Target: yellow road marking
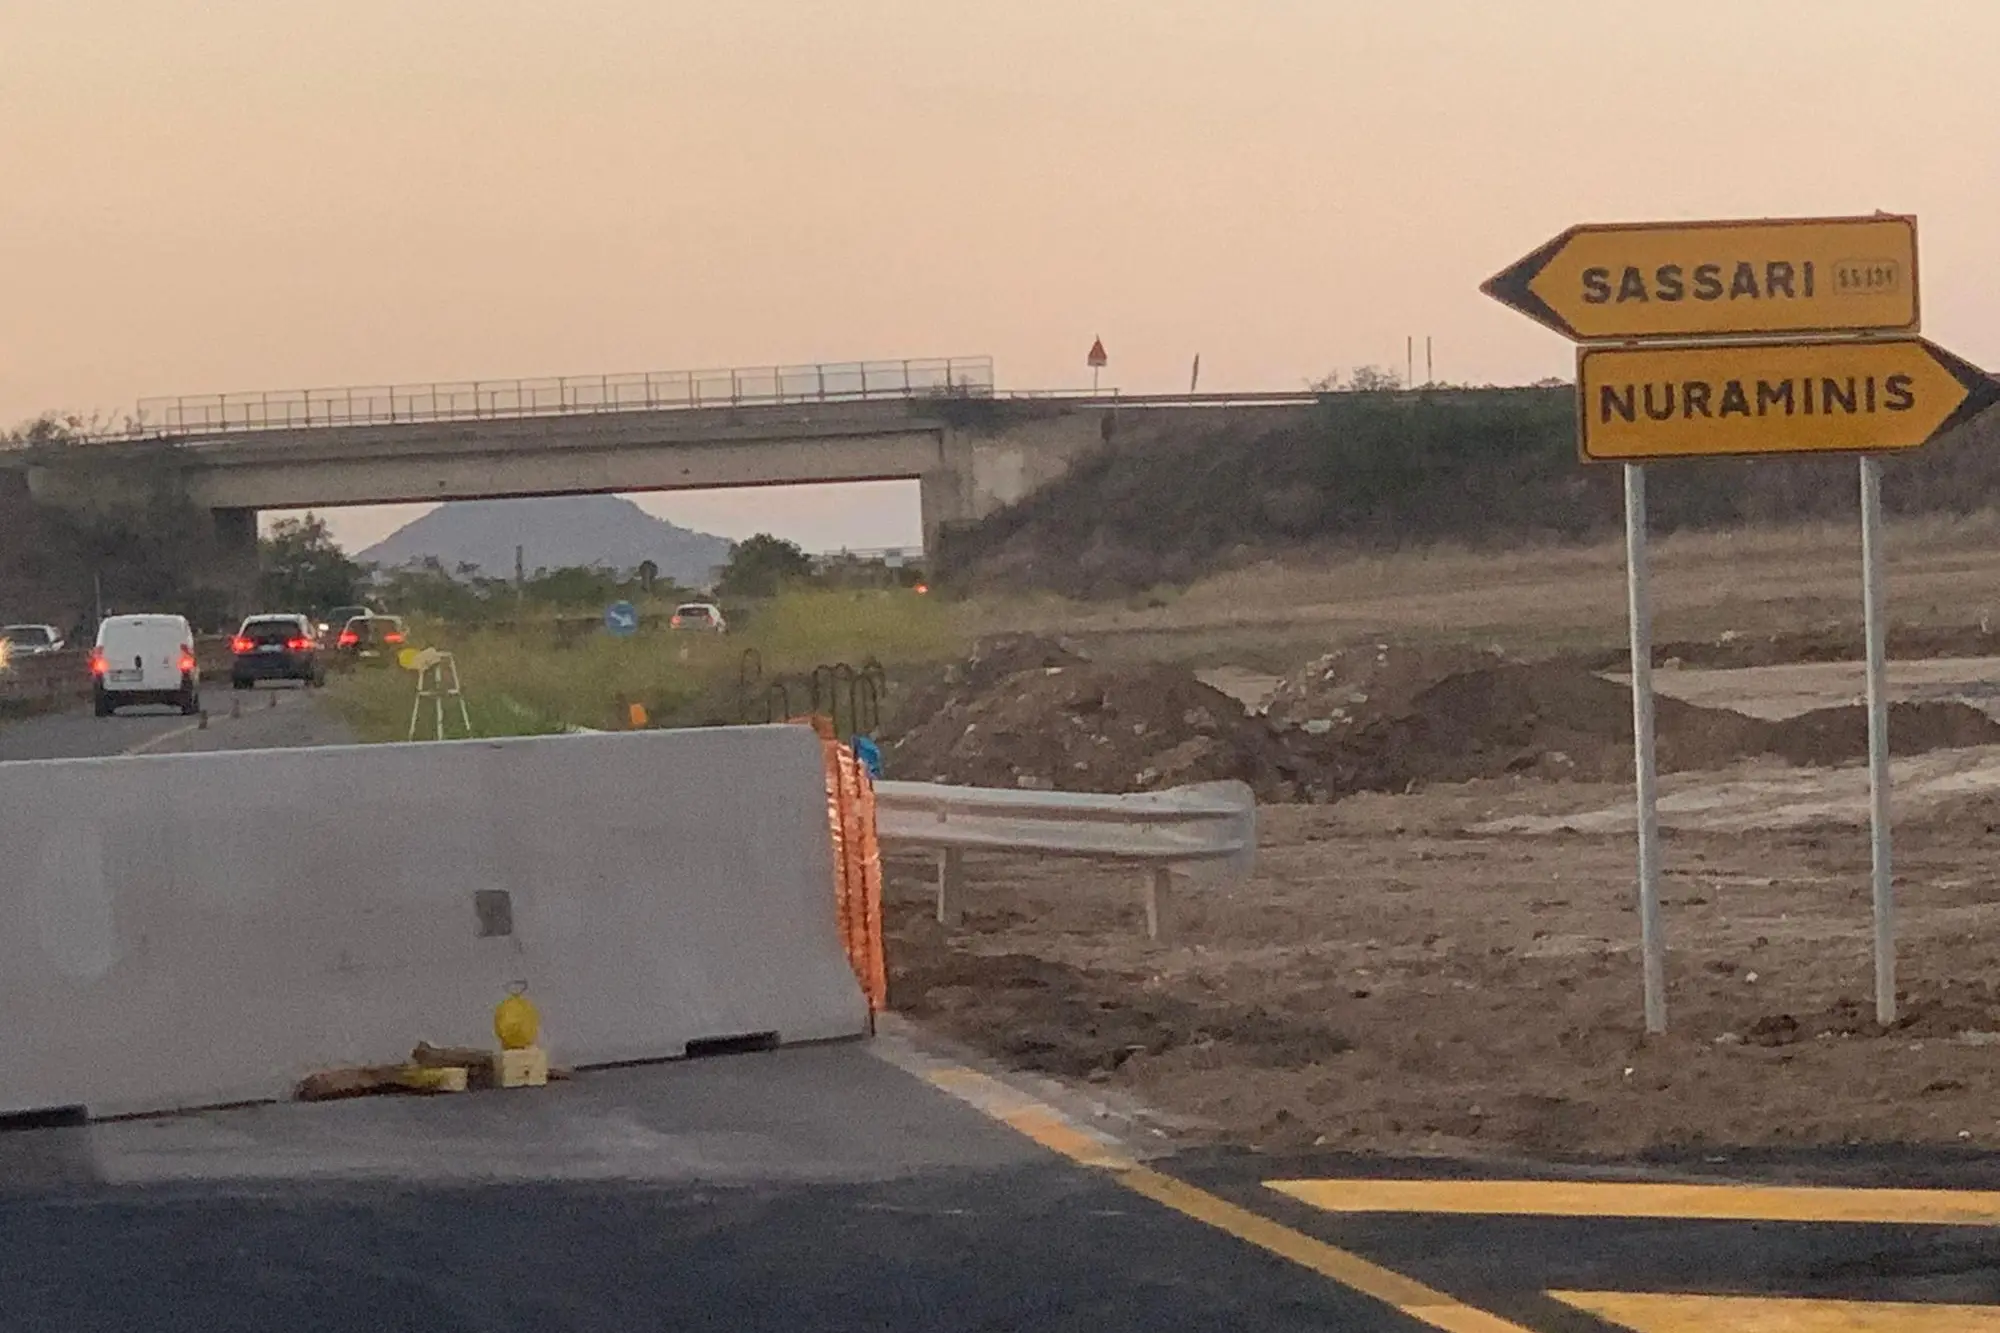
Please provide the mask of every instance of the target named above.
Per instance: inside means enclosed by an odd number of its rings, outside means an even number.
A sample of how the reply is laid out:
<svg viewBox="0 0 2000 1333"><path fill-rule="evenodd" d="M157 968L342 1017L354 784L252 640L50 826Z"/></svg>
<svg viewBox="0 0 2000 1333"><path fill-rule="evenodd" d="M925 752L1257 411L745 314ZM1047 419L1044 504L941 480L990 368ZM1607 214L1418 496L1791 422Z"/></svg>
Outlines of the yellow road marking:
<svg viewBox="0 0 2000 1333"><path fill-rule="evenodd" d="M963 1067L941 1067L925 1072L930 1082L1046 1147L1085 1166L1106 1170L1110 1177L1136 1193L1377 1300L1445 1333L1526 1333L1530 1331L1336 1247L1313 1238L1189 1184L1146 1168L1109 1140L1072 1124L1059 1112L979 1072Z"/></svg>
<svg viewBox="0 0 2000 1333"><path fill-rule="evenodd" d="M1807 1299L1608 1292L1553 1292L1548 1294L1566 1304L1637 1333L1704 1333L1724 1328L1734 1333L2000 1333L2000 1307L1877 1302L1824 1301Z"/></svg>
<svg viewBox="0 0 2000 1333"><path fill-rule="evenodd" d="M1268 1187L1318 1208L1339 1213L1405 1213L1775 1221L1780 1222L2000 1226L2000 1192L1555 1181L1327 1179L1268 1181Z"/></svg>

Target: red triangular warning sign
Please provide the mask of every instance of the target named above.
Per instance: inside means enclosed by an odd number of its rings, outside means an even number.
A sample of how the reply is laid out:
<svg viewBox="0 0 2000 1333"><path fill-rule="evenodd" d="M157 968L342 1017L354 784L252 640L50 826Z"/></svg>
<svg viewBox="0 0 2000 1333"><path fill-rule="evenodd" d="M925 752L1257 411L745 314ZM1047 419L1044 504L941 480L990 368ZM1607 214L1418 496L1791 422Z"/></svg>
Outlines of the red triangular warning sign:
<svg viewBox="0 0 2000 1333"><path fill-rule="evenodd" d="M1102 368L1108 364L1108 357L1101 339L1097 338L1093 342L1088 354L1086 363L1089 368Z"/></svg>

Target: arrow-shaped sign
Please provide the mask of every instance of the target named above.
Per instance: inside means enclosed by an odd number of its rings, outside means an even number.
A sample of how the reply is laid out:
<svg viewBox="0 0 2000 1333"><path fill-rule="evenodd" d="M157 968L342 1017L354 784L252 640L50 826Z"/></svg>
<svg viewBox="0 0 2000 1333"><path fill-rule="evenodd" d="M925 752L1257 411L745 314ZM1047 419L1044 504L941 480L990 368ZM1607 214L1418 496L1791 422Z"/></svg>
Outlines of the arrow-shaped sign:
<svg viewBox="0 0 2000 1333"><path fill-rule="evenodd" d="M1919 447L2000 402L2000 381L1921 338L1880 340L1579 349L1578 390L1581 453L1588 460L1638 461L1708 456L1891 451Z"/></svg>
<svg viewBox="0 0 2000 1333"><path fill-rule="evenodd" d="M1484 293L1577 341L1617 341L1739 335L1856 332L1916 332L1919 326L1916 227L1913 217L1884 214L1855 218L1575 226L1483 284Z"/></svg>

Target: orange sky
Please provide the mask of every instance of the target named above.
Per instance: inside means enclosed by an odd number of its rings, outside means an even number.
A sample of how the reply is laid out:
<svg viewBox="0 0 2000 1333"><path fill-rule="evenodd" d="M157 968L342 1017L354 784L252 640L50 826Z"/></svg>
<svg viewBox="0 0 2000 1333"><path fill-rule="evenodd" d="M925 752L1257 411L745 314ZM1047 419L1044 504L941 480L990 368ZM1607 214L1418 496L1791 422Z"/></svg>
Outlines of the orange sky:
<svg viewBox="0 0 2000 1333"><path fill-rule="evenodd" d="M1482 278L1575 220L1910 211L1922 219L1925 332L1973 361L2000 367L2000 124L1993 112L2000 5L1989 0L1103 0L929 0L0 0L0 423L52 409L120 411L147 394L956 354L992 354L1003 388L1086 385L1083 351L1101 333L1112 356L1106 381L1134 391L1181 388L1198 351L1204 388L1287 388L1337 367L1402 363L1405 335L1434 335L1441 378L1511 383L1569 371L1568 345L1478 295ZM914 495L895 488L656 499L649 508L733 535L771 527L816 545L887 545L914 537ZM355 512L339 528L354 543L380 536L391 516Z"/></svg>

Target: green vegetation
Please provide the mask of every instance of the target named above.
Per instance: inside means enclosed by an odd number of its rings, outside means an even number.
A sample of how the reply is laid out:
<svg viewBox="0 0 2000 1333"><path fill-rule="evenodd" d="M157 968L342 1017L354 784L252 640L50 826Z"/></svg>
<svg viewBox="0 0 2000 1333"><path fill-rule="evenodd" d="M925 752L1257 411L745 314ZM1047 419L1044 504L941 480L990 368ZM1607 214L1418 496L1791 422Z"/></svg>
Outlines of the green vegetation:
<svg viewBox="0 0 2000 1333"><path fill-rule="evenodd" d="M718 584L718 592L724 596L762 598L774 596L783 589L804 583L812 573L811 561L805 552L795 543L765 533L731 545L729 561Z"/></svg>
<svg viewBox="0 0 2000 1333"><path fill-rule="evenodd" d="M1123 435L1011 509L947 534L943 573L957 582L1098 598L1187 583L1209 573L1304 549L1374 554L1443 543L1485 549L1549 541L1590 541L1619 531L1622 511L1619 468L1578 463L1573 389L1561 385L1514 389L1424 388L1412 393L1381 392L1394 374L1363 367L1347 384L1329 376L1317 404L1201 425L1156 421ZM1848 519L1856 509L1851 459L1686 461L1652 466L1648 500L1654 529L1665 533L1780 521ZM1885 464L1885 505L1898 515L1974 512L1993 503L2000 411L1947 439Z"/></svg>
<svg viewBox="0 0 2000 1333"><path fill-rule="evenodd" d="M551 621L500 626L456 625L419 618L413 626L416 641L454 653L476 734L486 736L549 734L571 727L622 728L628 704L642 704L655 725L698 725L763 719L765 691L774 679L788 678L791 696L803 710L803 678L821 664L880 662L892 671L947 660L966 647L950 606L906 590L802 590L782 594L767 603L733 610L731 634L719 635L652 629L623 640L598 630L564 643ZM400 740L406 737L416 682L412 672L376 665L337 676L328 697L365 741Z"/></svg>
<svg viewBox="0 0 2000 1333"><path fill-rule="evenodd" d="M281 519L260 542L260 598L266 607L317 613L356 602L366 575L365 569L342 552L323 520L309 513L302 519Z"/></svg>
<svg viewBox="0 0 2000 1333"><path fill-rule="evenodd" d="M179 610L203 631L231 627L230 569L218 543L212 516L189 499L179 454L169 445L89 443L82 437L93 423L46 417L0 435L0 449L18 450L36 467L45 470L63 493L89 499L73 508L39 503L29 495L24 471L0 472L0 600L9 616L54 621L73 633L88 633L99 599L107 609L155 608Z"/></svg>
<svg viewBox="0 0 2000 1333"><path fill-rule="evenodd" d="M644 567L629 579L607 568L578 566L536 570L518 584L512 579L485 575L475 565L449 570L433 558L379 575L373 600L396 612L461 625L529 623L561 613L586 615L593 620L613 601L630 600L643 610L663 611L688 595L690 590L662 581Z"/></svg>

